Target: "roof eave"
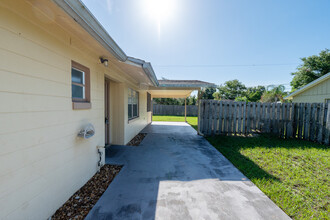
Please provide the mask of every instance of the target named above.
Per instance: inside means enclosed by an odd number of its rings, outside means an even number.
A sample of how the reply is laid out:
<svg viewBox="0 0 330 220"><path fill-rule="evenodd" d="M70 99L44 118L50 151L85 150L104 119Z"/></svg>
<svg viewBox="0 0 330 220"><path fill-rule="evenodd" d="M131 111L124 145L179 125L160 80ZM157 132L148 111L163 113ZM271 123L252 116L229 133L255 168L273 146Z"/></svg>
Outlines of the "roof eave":
<svg viewBox="0 0 330 220"><path fill-rule="evenodd" d="M151 63L143 61L144 60L137 59L132 57L128 57L126 63L140 66L144 71L144 72L149 79L155 87L158 87L159 85L159 83L156 76L151 64Z"/></svg>
<svg viewBox="0 0 330 220"><path fill-rule="evenodd" d="M211 87L215 88L217 86L213 84L173 84L175 85L171 84L160 84L159 87L177 88L188 88L186 89L193 88L200 88Z"/></svg>
<svg viewBox="0 0 330 220"><path fill-rule="evenodd" d="M319 78L313 81L299 89L285 97L283 98L286 99L291 99L295 96L307 90L311 87L315 86L320 83L324 81L328 78L330 77L330 73L328 73Z"/></svg>
<svg viewBox="0 0 330 220"><path fill-rule="evenodd" d="M127 61L127 56L124 52L116 43L92 14L83 3L79 0L74 1L60 0L51 0L54 2L61 8L70 16L97 41L114 56L119 60L123 62Z"/></svg>

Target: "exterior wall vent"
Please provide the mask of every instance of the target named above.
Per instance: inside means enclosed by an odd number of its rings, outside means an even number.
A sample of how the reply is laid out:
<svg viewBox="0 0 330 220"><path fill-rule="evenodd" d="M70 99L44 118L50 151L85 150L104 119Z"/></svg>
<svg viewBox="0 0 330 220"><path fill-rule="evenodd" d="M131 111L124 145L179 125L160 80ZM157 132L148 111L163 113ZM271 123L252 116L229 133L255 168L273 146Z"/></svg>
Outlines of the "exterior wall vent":
<svg viewBox="0 0 330 220"><path fill-rule="evenodd" d="M85 138L83 139L88 139L92 137L92 135L93 137L95 133L95 129L94 126L90 123L87 125L82 129L80 131L78 134L78 137Z"/></svg>

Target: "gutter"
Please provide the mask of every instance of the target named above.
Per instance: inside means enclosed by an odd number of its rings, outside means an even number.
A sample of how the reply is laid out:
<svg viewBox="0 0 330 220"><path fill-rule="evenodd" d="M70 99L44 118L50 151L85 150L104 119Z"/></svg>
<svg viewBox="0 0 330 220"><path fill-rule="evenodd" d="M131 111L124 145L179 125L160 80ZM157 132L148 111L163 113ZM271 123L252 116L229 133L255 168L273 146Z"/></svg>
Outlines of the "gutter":
<svg viewBox="0 0 330 220"><path fill-rule="evenodd" d="M105 48L119 60L123 62L127 61L127 56L124 51L120 48L103 27L97 20L83 3L79 0L51 0L55 3L61 8L81 26L85 30Z"/></svg>
<svg viewBox="0 0 330 220"><path fill-rule="evenodd" d="M143 60L137 59L132 57L128 57L126 62L124 63L137 66L142 68L149 79L155 87L158 87L159 85L159 83L156 76L154 71L150 62L146 62Z"/></svg>
<svg viewBox="0 0 330 220"><path fill-rule="evenodd" d="M149 78L153 85L157 87L159 84L153 69L150 63L135 58L129 57L124 52L111 37L108 33L93 15L83 3L79 0L51 0L55 3L67 13L71 17L86 31L106 49L120 61L132 65L137 65L143 69L147 77Z"/></svg>
<svg viewBox="0 0 330 220"><path fill-rule="evenodd" d="M216 85L211 83L207 84L160 84L159 87L178 88L186 88L184 87L191 88L199 88L197 87L201 88L208 87L216 88Z"/></svg>

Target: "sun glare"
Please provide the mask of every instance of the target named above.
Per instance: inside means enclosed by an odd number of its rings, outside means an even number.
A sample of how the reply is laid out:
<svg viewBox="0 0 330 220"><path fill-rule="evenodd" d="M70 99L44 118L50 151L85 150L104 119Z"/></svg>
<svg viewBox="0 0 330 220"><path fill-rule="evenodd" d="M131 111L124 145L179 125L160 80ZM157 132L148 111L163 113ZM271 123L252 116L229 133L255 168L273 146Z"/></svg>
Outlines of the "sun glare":
<svg viewBox="0 0 330 220"><path fill-rule="evenodd" d="M175 4L174 5L174 0L145 0L145 4L144 6L147 11L147 12L151 17L153 19L157 19L158 22L167 20L168 19L173 15L174 8Z"/></svg>

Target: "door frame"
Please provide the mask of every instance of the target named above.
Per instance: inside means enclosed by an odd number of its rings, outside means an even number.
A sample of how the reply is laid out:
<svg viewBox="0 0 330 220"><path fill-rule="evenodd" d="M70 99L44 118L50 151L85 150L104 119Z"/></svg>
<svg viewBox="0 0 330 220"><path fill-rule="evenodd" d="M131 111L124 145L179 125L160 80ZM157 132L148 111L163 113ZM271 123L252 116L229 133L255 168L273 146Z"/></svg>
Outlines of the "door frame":
<svg viewBox="0 0 330 220"><path fill-rule="evenodd" d="M105 120L104 118L105 126L105 146L110 145L111 141L110 138L111 137L110 132L111 127L110 126L110 79L109 81L106 77L104 83L104 110Z"/></svg>

